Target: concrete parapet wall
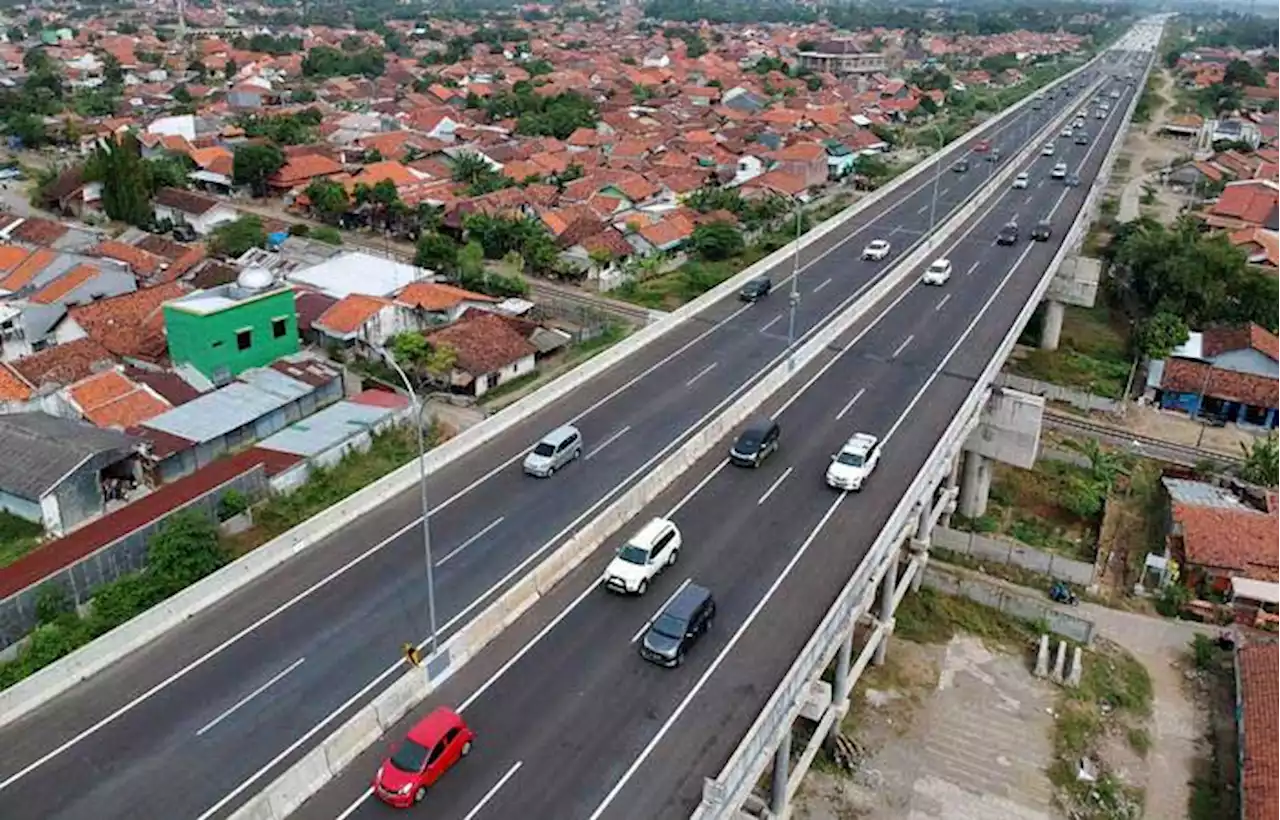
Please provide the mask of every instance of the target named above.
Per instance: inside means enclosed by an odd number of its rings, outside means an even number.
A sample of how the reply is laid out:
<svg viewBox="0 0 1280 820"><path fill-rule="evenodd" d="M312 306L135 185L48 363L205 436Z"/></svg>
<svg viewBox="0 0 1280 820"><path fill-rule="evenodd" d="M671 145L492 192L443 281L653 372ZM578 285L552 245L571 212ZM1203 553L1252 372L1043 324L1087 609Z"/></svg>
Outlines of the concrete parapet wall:
<svg viewBox="0 0 1280 820"><path fill-rule="evenodd" d="M925 569L922 583L931 589L944 594L966 598L1023 620L1045 624L1051 632L1085 645L1090 644L1094 631L1094 623L1088 619L1063 611L1046 598L1039 598L1030 592L1022 592L975 572L931 561Z"/></svg>
<svg viewBox="0 0 1280 820"><path fill-rule="evenodd" d="M941 527L932 530L932 544L937 547L984 561L1014 566L1055 578L1062 579L1081 586L1092 585L1095 568L1093 564L1040 550L1013 539L989 536Z"/></svg>
<svg viewBox="0 0 1280 820"><path fill-rule="evenodd" d="M1008 373L1001 372L996 381L997 385L1017 390L1027 394L1038 396L1050 401L1060 402L1090 412L1096 411L1117 414L1123 413L1123 403L1115 399L1101 396L1065 386Z"/></svg>

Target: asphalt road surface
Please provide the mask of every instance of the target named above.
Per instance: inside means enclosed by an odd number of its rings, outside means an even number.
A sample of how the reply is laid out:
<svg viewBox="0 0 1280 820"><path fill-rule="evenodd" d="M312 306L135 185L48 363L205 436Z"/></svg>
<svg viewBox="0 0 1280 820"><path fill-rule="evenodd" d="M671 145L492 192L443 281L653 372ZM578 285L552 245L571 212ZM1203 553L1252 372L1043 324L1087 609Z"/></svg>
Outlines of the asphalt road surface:
<svg viewBox="0 0 1280 820"><path fill-rule="evenodd" d="M680 560L639 600L608 594L595 585L613 549L603 549L416 712L418 718L436 704L457 705L478 735L476 750L434 789L423 808L437 819L552 818L563 820L687 818L701 796L703 778L719 771L871 544L1028 299L1074 219L1118 127L1132 89L1112 83L1122 94L1105 123L1089 119L1094 137L1086 147L1055 137L1056 155L1029 161L1030 186L995 197L943 250L956 272L941 288L910 282L808 367L768 407L782 427L782 449L758 471L725 466L728 439L610 542L613 548L652 515L671 517L681 528L685 544ZM714 628L677 671L654 667L637 656L635 641L648 620L682 584L691 581L712 589L719 606ZM388 810L369 796L369 780L385 747L373 748L300 810L299 817L317 820L376 817ZM829 457L850 434L870 431L885 440L885 457L862 494L844 494L827 489L822 479ZM1070 189L1049 176L1058 160L1078 171L1087 185ZM1015 219L1024 233L1013 248L994 245L996 231ZM1050 217L1056 229L1048 242L1028 241L1030 224ZM820 280L809 276L803 289L808 298Z"/></svg>

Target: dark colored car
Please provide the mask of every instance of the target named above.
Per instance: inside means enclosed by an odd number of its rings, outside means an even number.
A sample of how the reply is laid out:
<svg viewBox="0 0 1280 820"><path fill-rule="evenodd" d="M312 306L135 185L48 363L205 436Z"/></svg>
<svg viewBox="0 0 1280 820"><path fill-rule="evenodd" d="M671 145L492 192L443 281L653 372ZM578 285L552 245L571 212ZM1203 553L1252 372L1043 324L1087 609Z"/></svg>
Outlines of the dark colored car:
<svg viewBox="0 0 1280 820"><path fill-rule="evenodd" d="M690 582L675 596L653 620L640 643L639 652L644 659L662 666L673 668L681 665L686 653L700 637L710 629L716 612L715 602L710 590Z"/></svg>
<svg viewBox="0 0 1280 820"><path fill-rule="evenodd" d="M1034 241L1046 241L1051 237L1052 231L1051 223L1047 220L1040 220L1034 227L1031 232L1031 239Z"/></svg>
<svg viewBox="0 0 1280 820"><path fill-rule="evenodd" d="M1014 245L1018 240L1019 234L1019 230L1016 223L1010 222L1005 225L999 230L996 240L997 244L1002 245Z"/></svg>
<svg viewBox="0 0 1280 820"><path fill-rule="evenodd" d="M967 172L970 167L970 163L968 159L959 159L954 162L952 166L952 170L957 173Z"/></svg>
<svg viewBox="0 0 1280 820"><path fill-rule="evenodd" d="M1064 181L1066 186L1071 187L1078 187L1081 183L1080 177L1076 174L1073 173L1066 176Z"/></svg>
<svg viewBox="0 0 1280 820"><path fill-rule="evenodd" d="M985 157L986 162L998 162L1001 157L1001 151L997 148L992 150Z"/></svg>
<svg viewBox="0 0 1280 820"><path fill-rule="evenodd" d="M455 711L446 707L439 707L412 728L405 739L380 766L373 779L373 791L380 800L395 807L406 808L421 802L425 797L429 788L450 768L470 753L475 735Z"/></svg>
<svg viewBox="0 0 1280 820"><path fill-rule="evenodd" d="M766 296L768 296L772 289L772 281L766 276L762 276L751 280L744 284L740 291L739 296L742 301L750 302L754 302Z"/></svg>
<svg viewBox="0 0 1280 820"><path fill-rule="evenodd" d="M730 453L730 461L738 466L749 467L756 467L777 450L780 436L780 428L776 422L766 417L752 422L742 432L732 447Z"/></svg>

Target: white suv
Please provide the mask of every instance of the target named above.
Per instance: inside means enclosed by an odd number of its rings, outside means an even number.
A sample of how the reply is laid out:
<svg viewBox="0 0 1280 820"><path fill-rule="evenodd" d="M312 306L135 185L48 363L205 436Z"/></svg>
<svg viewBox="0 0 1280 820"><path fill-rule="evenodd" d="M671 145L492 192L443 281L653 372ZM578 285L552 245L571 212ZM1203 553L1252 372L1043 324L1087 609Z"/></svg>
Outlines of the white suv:
<svg viewBox="0 0 1280 820"><path fill-rule="evenodd" d="M872 260L879 261L885 259L888 255L891 249L890 243L881 239L876 239L869 243L864 249L861 256L865 260Z"/></svg>
<svg viewBox="0 0 1280 820"><path fill-rule="evenodd" d="M827 485L837 489L859 491L867 478L875 468L879 460L881 451L877 437L867 433L857 433L844 444L839 453L833 455L826 476Z"/></svg>
<svg viewBox="0 0 1280 820"><path fill-rule="evenodd" d="M627 594L644 595L651 581L666 568L676 563L682 543L680 532L672 521L660 517L653 519L623 545L605 570L603 581L606 589Z"/></svg>
<svg viewBox="0 0 1280 820"><path fill-rule="evenodd" d="M922 283L929 285L943 285L948 281L952 273L952 266L949 260L941 258L934 261L925 272L922 277Z"/></svg>

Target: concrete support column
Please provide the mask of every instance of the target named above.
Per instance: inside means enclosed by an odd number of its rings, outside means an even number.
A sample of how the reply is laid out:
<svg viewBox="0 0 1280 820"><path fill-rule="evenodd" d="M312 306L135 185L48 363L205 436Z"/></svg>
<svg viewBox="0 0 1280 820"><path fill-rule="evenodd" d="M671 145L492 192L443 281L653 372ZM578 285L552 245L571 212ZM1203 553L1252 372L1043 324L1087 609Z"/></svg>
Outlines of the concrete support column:
<svg viewBox="0 0 1280 820"><path fill-rule="evenodd" d="M1065 307L1064 303L1054 300L1045 300L1046 308L1042 328L1040 344L1040 349L1053 351L1058 349L1064 316Z"/></svg>
<svg viewBox="0 0 1280 820"><path fill-rule="evenodd" d="M958 503L958 512L970 519L981 517L986 511L990 486L991 472L990 462L984 455L971 451L966 451L963 476Z"/></svg>
<svg viewBox="0 0 1280 820"><path fill-rule="evenodd" d="M873 663L878 666L882 665L886 662L889 639L893 629L893 610L896 584L897 580L897 552L889 560L889 567L881 581L879 592L878 617L879 625L884 629L880 642L877 644L873 658Z"/></svg>
<svg viewBox="0 0 1280 820"><path fill-rule="evenodd" d="M963 451L956 454L952 461L950 470L945 480L944 487L947 490L953 490L959 485L963 462ZM939 525L943 527L949 528L951 521L951 513L945 511L939 520ZM917 585L913 583L913 589L918 589Z"/></svg>
<svg viewBox="0 0 1280 820"><path fill-rule="evenodd" d="M853 631L851 628L838 648L832 693L834 703L841 703L849 698L849 674L851 670L853 643Z"/></svg>
<svg viewBox="0 0 1280 820"><path fill-rule="evenodd" d="M912 541L912 557L918 561L918 567L910 582L911 591L915 592L919 590L922 584L924 573L929 557L929 549L931 545L931 529L930 524L933 512L927 504L922 506L917 523L915 535Z"/></svg>
<svg viewBox="0 0 1280 820"><path fill-rule="evenodd" d="M771 787L770 810L774 816L781 816L787 811L787 788L790 771L790 758L792 734L789 729L784 736L775 752Z"/></svg>

